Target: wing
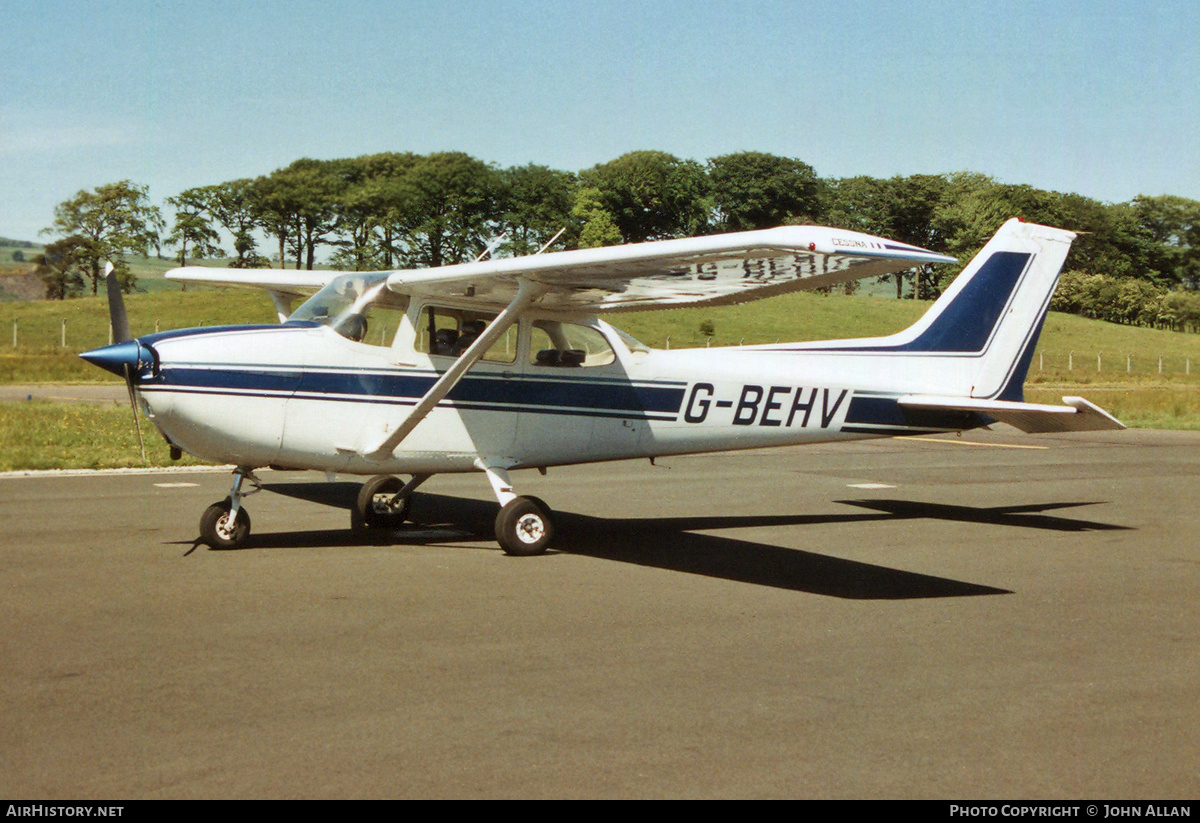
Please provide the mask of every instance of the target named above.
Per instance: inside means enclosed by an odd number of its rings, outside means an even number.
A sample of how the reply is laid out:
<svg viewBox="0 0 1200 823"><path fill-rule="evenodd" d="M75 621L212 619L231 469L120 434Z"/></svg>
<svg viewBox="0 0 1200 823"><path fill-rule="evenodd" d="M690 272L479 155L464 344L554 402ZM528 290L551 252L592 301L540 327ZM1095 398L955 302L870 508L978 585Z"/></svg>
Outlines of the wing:
<svg viewBox="0 0 1200 823"><path fill-rule="evenodd" d="M170 270L164 275L167 279L188 284L261 288L267 291L294 297L308 295L318 291L338 276L345 273L337 271L316 271L281 269L239 269L190 266Z"/></svg>
<svg viewBox="0 0 1200 823"><path fill-rule="evenodd" d="M795 290L817 288L906 269L928 263L957 263L954 258L879 237L844 230L809 226L790 226L764 230L551 253L423 269L394 271L387 280L391 290L445 298L469 298L478 305L502 308L514 300L521 279L546 286L539 309L595 313L663 308L687 305L715 305L740 303Z"/></svg>

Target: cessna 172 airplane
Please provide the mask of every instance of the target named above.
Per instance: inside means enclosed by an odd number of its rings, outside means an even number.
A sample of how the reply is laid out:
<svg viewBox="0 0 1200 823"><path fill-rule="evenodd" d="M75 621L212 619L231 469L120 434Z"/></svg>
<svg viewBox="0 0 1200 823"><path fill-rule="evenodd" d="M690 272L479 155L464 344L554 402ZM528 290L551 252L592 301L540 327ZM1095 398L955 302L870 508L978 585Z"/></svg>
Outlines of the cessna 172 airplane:
<svg viewBox="0 0 1200 823"><path fill-rule="evenodd" d="M362 486L352 518L355 527L388 528L405 522L414 489L439 472L485 473L501 507L494 523L497 542L511 555L543 553L554 536L550 511L541 500L516 494L509 471L590 462L972 429L1000 421L1030 432L1123 428L1117 420L1082 398L1066 397L1062 406L1023 403L1023 382L1073 232L1012 220L1006 223L915 326L880 338L700 349L651 350L600 319L620 311L737 303L955 259L906 244L840 229L797 226L379 273L181 268L166 276L184 283L259 287L270 293L282 324L177 330L129 338L120 301L110 297L118 343L82 354L88 361L125 377L130 391L178 456L182 451L236 468L228 498L209 507L200 520L201 539L214 548L239 546L251 530L243 499L258 467L277 467L374 476Z"/></svg>

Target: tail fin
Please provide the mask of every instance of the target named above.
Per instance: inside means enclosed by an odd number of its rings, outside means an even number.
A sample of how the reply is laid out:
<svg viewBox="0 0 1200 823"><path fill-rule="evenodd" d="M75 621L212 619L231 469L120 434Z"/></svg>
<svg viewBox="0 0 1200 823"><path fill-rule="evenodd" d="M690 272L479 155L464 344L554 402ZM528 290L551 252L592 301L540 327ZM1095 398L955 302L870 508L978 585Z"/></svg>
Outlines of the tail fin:
<svg viewBox="0 0 1200 823"><path fill-rule="evenodd" d="M945 353L960 354L978 360L971 376L970 397L1019 402L1023 399L1022 387L1061 268L1075 234L1064 230L1023 222L1015 218L1006 222L919 322L892 338L898 349L913 353Z"/></svg>
<svg viewBox="0 0 1200 823"><path fill-rule="evenodd" d="M1117 419L1080 397L1064 397L1063 407L1024 403L1023 385L1062 266L1075 233L1012 219L1003 226L919 322L895 338L906 351L961 355L978 361L969 372L970 392L955 396L911 395L899 398L901 408L941 411L963 411L1004 422L1030 433L1124 429Z"/></svg>

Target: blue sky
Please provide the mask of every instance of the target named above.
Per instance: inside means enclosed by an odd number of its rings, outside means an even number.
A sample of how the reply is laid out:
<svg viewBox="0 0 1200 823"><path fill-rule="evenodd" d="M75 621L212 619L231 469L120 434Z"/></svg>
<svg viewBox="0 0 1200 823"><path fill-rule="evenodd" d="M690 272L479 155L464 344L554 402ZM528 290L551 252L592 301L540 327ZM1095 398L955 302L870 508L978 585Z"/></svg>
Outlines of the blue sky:
<svg viewBox="0 0 1200 823"><path fill-rule="evenodd" d="M5 35L0 64L0 235L32 240L52 222L54 205L83 189L127 178L148 186L156 204L186 188L268 173L301 157L334 158L383 151L460 150L503 167L533 162L575 172L635 149L655 149L698 160L746 149L804 159L823 177L979 171L1002 180L1122 203L1140 194L1175 194L1200 200L1200 8L1195 2L808 2L777 0L574 2L441 0L437 2L256 2L252 0L77 2L0 0Z"/></svg>

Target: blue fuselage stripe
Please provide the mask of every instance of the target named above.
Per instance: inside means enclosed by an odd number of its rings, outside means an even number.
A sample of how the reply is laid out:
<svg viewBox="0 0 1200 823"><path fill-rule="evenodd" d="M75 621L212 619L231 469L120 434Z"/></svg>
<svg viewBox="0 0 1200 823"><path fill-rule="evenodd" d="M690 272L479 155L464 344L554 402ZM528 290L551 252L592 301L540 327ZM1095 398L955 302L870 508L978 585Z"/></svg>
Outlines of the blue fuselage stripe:
<svg viewBox="0 0 1200 823"><path fill-rule="evenodd" d="M420 399L437 380L436 373L388 374L347 371L319 371L293 372L254 368L164 366L158 377L143 384L147 390L176 390L212 393L252 393L270 396L296 394L303 397L372 402L411 404ZM600 413L643 415L676 415L684 398L684 388L677 384L662 386L631 384L617 381L597 382L586 380L547 380L517 376L507 377L465 377L447 396L447 401L455 406L513 410L545 411L586 409Z"/></svg>
<svg viewBox="0 0 1200 823"><path fill-rule="evenodd" d="M972 428L987 424L985 419L970 412L915 409L899 406L898 397L857 395L852 398L842 430L856 432L874 431L880 433L879 428L893 429L901 433L913 433L912 429L945 431Z"/></svg>

